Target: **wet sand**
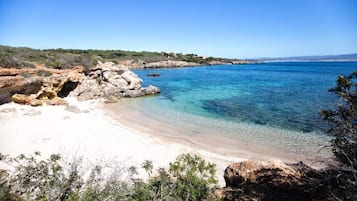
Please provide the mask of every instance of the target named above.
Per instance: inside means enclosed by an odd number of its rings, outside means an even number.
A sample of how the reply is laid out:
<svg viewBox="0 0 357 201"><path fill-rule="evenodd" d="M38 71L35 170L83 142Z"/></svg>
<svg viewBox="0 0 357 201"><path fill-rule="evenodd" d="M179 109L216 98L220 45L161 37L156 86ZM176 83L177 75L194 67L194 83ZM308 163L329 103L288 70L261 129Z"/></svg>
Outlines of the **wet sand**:
<svg viewBox="0 0 357 201"><path fill-rule="evenodd" d="M132 99L123 99L118 102L120 103L104 105L102 107L103 111L114 120L131 128L147 135L158 137L168 143L177 143L195 149L205 150L228 158L238 158L265 161L263 160L278 159L290 163L302 161L308 164L319 168L322 164L318 164L318 159L313 156L314 154L309 155L303 154L299 154L282 150L277 147L263 145L247 139L239 139L225 135L214 133L218 130L211 132L205 129L196 130L191 127L182 126L182 124L175 125L155 119L143 112L140 107L140 101ZM328 158L328 152L320 155L324 155ZM161 114L153 114L157 116Z"/></svg>

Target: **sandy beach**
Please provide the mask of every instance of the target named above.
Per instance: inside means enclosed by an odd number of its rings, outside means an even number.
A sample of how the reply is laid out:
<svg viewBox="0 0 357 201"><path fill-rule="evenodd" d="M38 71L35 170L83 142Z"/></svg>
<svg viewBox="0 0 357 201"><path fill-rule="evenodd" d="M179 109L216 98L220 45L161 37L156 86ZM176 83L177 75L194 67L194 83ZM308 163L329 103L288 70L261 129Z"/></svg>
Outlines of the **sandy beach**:
<svg viewBox="0 0 357 201"><path fill-rule="evenodd" d="M286 162L296 162L300 159L284 153L279 154L272 150L250 144L244 145L227 137L218 136L187 135L187 130L153 120L142 115L128 99L120 100L118 104L106 104L98 100L80 102L73 98L66 98L70 106L50 106L34 107L12 103L0 105L0 153L15 156L23 153L28 155L38 150L45 158L51 154L58 153L67 158L74 156L83 157L87 162L94 164L100 161L118 161L126 167L134 166L139 167L146 160L152 160L154 168L165 167L179 155L183 153L193 153L201 156L208 161L217 164L217 177L221 186L224 186L223 173L225 168L231 163L248 159L259 160L279 159ZM145 176L142 171L141 176Z"/></svg>
<svg viewBox="0 0 357 201"><path fill-rule="evenodd" d="M224 185L223 176L223 172L229 163L245 160L243 158L227 154L219 154L200 147L196 147L191 144L184 141L174 140L153 135L140 129L134 129L117 121L117 119L113 118L103 111L103 103L96 101L79 102L72 98L67 98L70 106L50 106L34 107L12 103L8 103L0 106L0 153L15 156L23 153L28 154L38 151L45 157L55 153L59 153L65 157L78 156L82 156L87 161L95 164L98 161L118 161L125 166L129 167L133 165L139 167L146 160L153 160L154 168L165 167L181 153L193 153L198 154L208 161L213 162L217 164L217 176L221 185Z"/></svg>

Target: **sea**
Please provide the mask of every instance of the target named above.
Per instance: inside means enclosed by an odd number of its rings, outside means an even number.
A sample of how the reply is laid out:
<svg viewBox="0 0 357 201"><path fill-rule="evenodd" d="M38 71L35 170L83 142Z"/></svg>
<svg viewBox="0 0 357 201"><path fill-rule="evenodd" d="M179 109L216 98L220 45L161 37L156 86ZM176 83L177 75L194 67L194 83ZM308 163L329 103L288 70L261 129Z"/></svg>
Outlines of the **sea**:
<svg viewBox="0 0 357 201"><path fill-rule="evenodd" d="M311 153L310 147L317 147L327 145L331 138L328 134L328 125L319 117L319 112L324 109L334 109L339 100L329 89L334 88L338 75L348 75L357 69L357 62L279 62L275 63L246 64L242 65L216 65L180 68L134 70L143 80L143 86L153 85L159 87L162 91L159 95L136 99L140 109L144 114L161 122L174 125L192 130L192 134L199 133L211 133L265 146L277 147L284 151L302 154ZM151 77L146 74L159 73L159 77Z"/></svg>

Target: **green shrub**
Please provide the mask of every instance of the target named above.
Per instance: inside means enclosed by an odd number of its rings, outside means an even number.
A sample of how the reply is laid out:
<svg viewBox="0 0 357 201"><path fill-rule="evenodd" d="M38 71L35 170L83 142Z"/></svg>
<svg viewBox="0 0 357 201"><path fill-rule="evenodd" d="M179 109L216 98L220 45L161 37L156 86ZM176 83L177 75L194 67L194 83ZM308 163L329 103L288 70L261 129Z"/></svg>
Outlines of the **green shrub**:
<svg viewBox="0 0 357 201"><path fill-rule="evenodd" d="M199 200L203 200L207 198L216 190L218 181L215 177L216 171L215 164L208 163L200 157L196 155L184 154L178 157L174 163L170 163L170 169L169 171L175 180L175 186L174 184L175 193L183 200L193 200L191 201Z"/></svg>
<svg viewBox="0 0 357 201"><path fill-rule="evenodd" d="M8 200L12 201L27 200L31 201L34 200L51 201L58 200L68 201L117 200L176 200L214 200L213 192L216 188L215 169L215 165L206 162L197 155L184 154L178 157L176 161L170 164L170 169L159 168L155 174L152 173L153 165L151 161L146 161L142 164L142 168L150 175L146 182L140 179L134 178L137 173L136 167L131 167L127 169L117 165L112 165L109 167L97 165L90 169L89 176L84 179L85 172L81 172L83 166L82 161L78 159L71 162L66 162L58 155L52 155L47 159L41 159L40 153L37 152L32 155L27 156L23 155L13 158L0 154L0 161L5 162L14 167L14 171L9 172L4 170L0 170L0 200ZM123 179L123 175L130 176L127 180Z"/></svg>

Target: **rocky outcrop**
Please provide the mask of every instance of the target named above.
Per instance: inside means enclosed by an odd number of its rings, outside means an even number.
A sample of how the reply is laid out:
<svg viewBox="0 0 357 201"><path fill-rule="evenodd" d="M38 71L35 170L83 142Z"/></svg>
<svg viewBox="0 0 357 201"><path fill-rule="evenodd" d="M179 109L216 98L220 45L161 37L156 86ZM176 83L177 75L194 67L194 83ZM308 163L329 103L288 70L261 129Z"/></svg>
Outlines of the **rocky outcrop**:
<svg viewBox="0 0 357 201"><path fill-rule="evenodd" d="M77 88L69 95L73 96L77 96L79 100L86 100L93 99L99 97L109 98L110 97L136 97L148 95L153 95L161 92L160 91L159 88L152 86L146 87L142 87L142 80L134 73L124 66L119 64L115 64L111 62L101 63L99 62L97 66L90 69L87 73L87 75Z"/></svg>
<svg viewBox="0 0 357 201"><path fill-rule="evenodd" d="M144 66L144 68L164 68L181 67L198 66L202 65L197 63L192 62L180 61L166 60L168 61L162 61L146 63Z"/></svg>
<svg viewBox="0 0 357 201"><path fill-rule="evenodd" d="M75 70L72 71L66 71L66 73L62 72L58 74L52 74L52 76L41 78L41 85L40 89L36 92L31 94L16 94L12 95L12 100L16 103L29 105L34 106L39 106L44 104L51 105L68 105L68 103L62 98L67 96L70 91L74 90L81 81L83 79L83 75Z"/></svg>
<svg viewBox="0 0 357 201"><path fill-rule="evenodd" d="M39 77L29 78L24 78L21 76L2 76L4 77L0 77L0 104L11 102L11 98L14 94L19 93L29 95L35 93L37 93L41 88L43 79Z"/></svg>
<svg viewBox="0 0 357 201"><path fill-rule="evenodd" d="M0 104L6 103L12 101L12 96L15 94L29 95L33 94L31 99L37 99L33 98L39 91L43 91L43 94L50 86L48 85L53 85L52 87L55 87L59 96L65 96L67 91L74 87L74 85L78 84L83 69L79 67L72 68L74 69L59 70L53 69L41 68L27 69L29 68L22 69L4 68L0 68ZM13 98L17 101L21 102L20 99L21 97L25 102L25 96L16 96ZM35 100L35 105L39 104ZM41 95L44 96L45 94Z"/></svg>
<svg viewBox="0 0 357 201"><path fill-rule="evenodd" d="M84 73L83 68L79 68L63 70L47 69L4 69L0 68L0 104L12 101L21 104L25 104L35 106L46 104L51 105L67 105L67 102L62 98L69 96L74 96L81 100L87 100L101 97L106 98L112 102L121 97L138 97L160 93L160 89L154 86L142 87L143 80L123 65L117 65L111 62L99 63L98 65L89 69Z"/></svg>
<svg viewBox="0 0 357 201"><path fill-rule="evenodd" d="M224 173L224 177L226 184L226 186L223 191L225 200L264 200L268 201L297 200L301 201L304 200L324 200L320 196L318 192L323 190L318 186L323 176L319 172L302 163L302 162L295 164L288 164L278 161L259 162L249 161L245 161L243 162L230 164L226 169Z"/></svg>
<svg viewBox="0 0 357 201"><path fill-rule="evenodd" d="M197 63L191 62L181 61L169 60L153 62L149 62L130 60L122 60L124 61L119 61L119 64L124 66L130 69L135 69L154 68L165 68L182 67L186 67L198 66L202 65Z"/></svg>

